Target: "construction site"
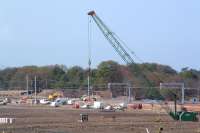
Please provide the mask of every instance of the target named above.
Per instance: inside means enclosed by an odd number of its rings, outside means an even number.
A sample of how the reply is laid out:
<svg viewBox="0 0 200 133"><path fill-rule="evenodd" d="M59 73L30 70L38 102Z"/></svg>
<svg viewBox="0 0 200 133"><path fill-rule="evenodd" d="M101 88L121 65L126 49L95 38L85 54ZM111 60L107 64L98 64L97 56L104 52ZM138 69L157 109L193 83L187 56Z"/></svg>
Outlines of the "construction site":
<svg viewBox="0 0 200 133"><path fill-rule="evenodd" d="M73 98L65 97L62 91L43 90L45 91L37 95L37 104L35 104L34 94L29 96L21 96L20 91L1 92L1 95L7 96L9 100L0 108L1 114L0 125L1 123L0 131L6 133L69 133L85 133L87 132L92 133L96 132L98 133L102 132L109 133L118 133L125 132L129 133L133 132L138 133L150 132L177 133L186 133L191 132L198 133L200 129L198 120L199 118L198 112L200 112L200 104L196 103L197 104L189 103L181 104L181 102L177 103L176 108L173 101L166 102L151 100L141 100L127 101L130 100L128 96L120 96L116 98L112 98L105 93L100 95L94 95L89 97L85 96L81 98ZM169 114L174 112L177 116L181 110L182 114L177 118Z"/></svg>
<svg viewBox="0 0 200 133"><path fill-rule="evenodd" d="M134 57L140 58L136 56L120 38L113 32L108 27L95 11L90 11L87 13L88 19L88 57L87 84L84 86L64 89L58 88L49 89L46 80L43 85L38 85L41 78L37 80L37 75L35 75L33 79L30 80L27 74L24 84L16 89L5 89L7 84L3 84L0 91L0 132L3 133L200 133L200 88L185 86L185 82L169 81L155 73L151 75L160 83L154 83L147 78L145 67L141 70L141 68L134 66L136 62ZM100 31L114 50L129 68L137 69L139 77L144 80L144 85L140 86L136 85L129 74L126 74L127 78L126 82L111 82L103 84L93 84L92 80L91 61L92 63L90 46L92 38L91 27L92 22L97 26ZM12 82L13 86L15 86L14 80L19 80L15 78ZM51 80L54 82L61 83L58 81L53 81L54 79Z"/></svg>

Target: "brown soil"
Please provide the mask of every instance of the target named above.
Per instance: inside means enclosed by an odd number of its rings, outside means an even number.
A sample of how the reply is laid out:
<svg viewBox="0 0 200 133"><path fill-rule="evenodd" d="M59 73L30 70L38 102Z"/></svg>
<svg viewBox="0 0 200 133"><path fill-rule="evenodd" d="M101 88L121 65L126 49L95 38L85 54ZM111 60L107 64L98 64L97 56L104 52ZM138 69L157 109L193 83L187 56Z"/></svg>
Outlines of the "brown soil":
<svg viewBox="0 0 200 133"><path fill-rule="evenodd" d="M69 107L59 107L59 108L35 106L28 106L22 105L14 106L9 105L7 106L0 106L0 117L2 118L4 117L15 118L14 124L8 125L0 125L0 132L9 133L146 133L146 128L148 128L151 133L157 133L160 127L164 128L164 131L161 133L200 133L200 122L181 122L172 120L167 114L160 114L150 111L143 111L139 110L124 112L102 112L91 110L81 110L69 109ZM82 123L78 121L80 118L80 113L87 113L89 117L89 121Z"/></svg>

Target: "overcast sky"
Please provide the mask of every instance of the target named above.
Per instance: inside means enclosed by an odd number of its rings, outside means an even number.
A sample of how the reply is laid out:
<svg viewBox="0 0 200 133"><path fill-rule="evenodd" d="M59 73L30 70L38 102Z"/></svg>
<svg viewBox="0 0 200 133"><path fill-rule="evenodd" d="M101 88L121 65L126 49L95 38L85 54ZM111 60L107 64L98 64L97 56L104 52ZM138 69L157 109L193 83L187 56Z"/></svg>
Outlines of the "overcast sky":
<svg viewBox="0 0 200 133"><path fill-rule="evenodd" d="M87 12L91 10L95 10L100 18L136 53L143 61L169 65L178 70L184 67L194 68L200 70L200 65L199 61L200 53L200 0L188 0L2 0L0 3L0 67L32 65L40 65L63 64L68 66L79 65L83 67L87 67L88 59L88 19ZM114 60L120 63L124 63L104 37L94 23L92 25L92 66L94 67L102 61L107 60Z"/></svg>

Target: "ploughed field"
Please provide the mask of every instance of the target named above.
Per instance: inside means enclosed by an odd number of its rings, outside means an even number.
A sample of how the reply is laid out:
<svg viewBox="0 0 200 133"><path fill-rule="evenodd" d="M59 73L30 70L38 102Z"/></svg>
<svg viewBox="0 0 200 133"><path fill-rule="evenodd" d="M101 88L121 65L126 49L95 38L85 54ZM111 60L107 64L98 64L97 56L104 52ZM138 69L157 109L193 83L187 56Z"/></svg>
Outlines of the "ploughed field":
<svg viewBox="0 0 200 133"><path fill-rule="evenodd" d="M9 133L146 133L146 128L148 128L150 133L157 133L160 127L164 129L161 133L200 133L200 122L181 122L172 120L167 114L160 114L156 112L137 110L133 111L117 112L100 112L96 110L80 110L72 109L68 107L64 107L54 108L45 106L25 106L21 105L15 106L7 105L9 106L0 106L0 117L2 118L6 117L11 118L15 118L15 123L6 125L0 125L0 132ZM82 122L84 123L79 122L80 118L80 113L87 113L89 118L89 122Z"/></svg>

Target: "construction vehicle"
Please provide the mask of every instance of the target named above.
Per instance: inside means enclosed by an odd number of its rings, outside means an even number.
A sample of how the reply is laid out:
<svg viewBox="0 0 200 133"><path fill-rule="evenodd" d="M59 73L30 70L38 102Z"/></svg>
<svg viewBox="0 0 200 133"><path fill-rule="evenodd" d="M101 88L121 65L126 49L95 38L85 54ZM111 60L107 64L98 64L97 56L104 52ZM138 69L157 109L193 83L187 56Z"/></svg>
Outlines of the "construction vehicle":
<svg viewBox="0 0 200 133"><path fill-rule="evenodd" d="M0 105L6 105L8 103L8 99L6 98L4 99L0 99Z"/></svg>
<svg viewBox="0 0 200 133"><path fill-rule="evenodd" d="M91 11L87 14L90 16L91 16L94 21L97 25L100 30L111 45L117 53L123 60L127 65L131 65L136 64L134 60L126 50L125 47L129 50L130 50L120 38L105 25L105 24L98 16L95 12L96 11ZM196 121L197 119L196 115L198 114L194 112L189 112L185 111L177 112L176 109L176 95L175 97L175 112L170 111L170 116L176 120L191 121ZM146 80L149 86L152 86L152 84L148 79L144 73L145 72L140 71L141 76ZM160 81L162 81L159 77L155 75ZM136 68L139 70L140 70L140 68ZM132 54L133 54L132 50L131 53Z"/></svg>
<svg viewBox="0 0 200 133"><path fill-rule="evenodd" d="M47 105L45 104L50 104L50 101L47 99L41 99L40 102L40 104Z"/></svg>
<svg viewBox="0 0 200 133"><path fill-rule="evenodd" d="M61 95L61 94L56 92L54 93L53 93L48 96L48 100L53 101L57 98L62 96Z"/></svg>
<svg viewBox="0 0 200 133"><path fill-rule="evenodd" d="M164 105L161 104L161 106L174 120L185 121L198 121L197 115L199 115L195 112L187 111L187 109L185 107L181 106L181 107L178 112L177 109L178 111L177 107L177 103L178 97L177 90L175 91L171 90L170 93L170 94L173 98L173 106L171 107L169 107L167 102L166 101ZM167 88L171 86L171 87L176 85L181 86L182 92L182 97L181 104L183 105L184 103L184 86L183 88L184 84L182 83L162 83L160 89L165 88ZM173 108L174 105L174 110Z"/></svg>
<svg viewBox="0 0 200 133"><path fill-rule="evenodd" d="M171 94L174 95L174 111L170 111L169 114L174 120L185 121L198 121L197 115L199 114L195 112L190 112L185 109L180 110L182 111L177 111L177 95L175 94Z"/></svg>
<svg viewBox="0 0 200 133"><path fill-rule="evenodd" d="M52 102L51 102L50 106L54 107L58 107L58 106L66 104L68 99L66 98L56 98L56 100Z"/></svg>

